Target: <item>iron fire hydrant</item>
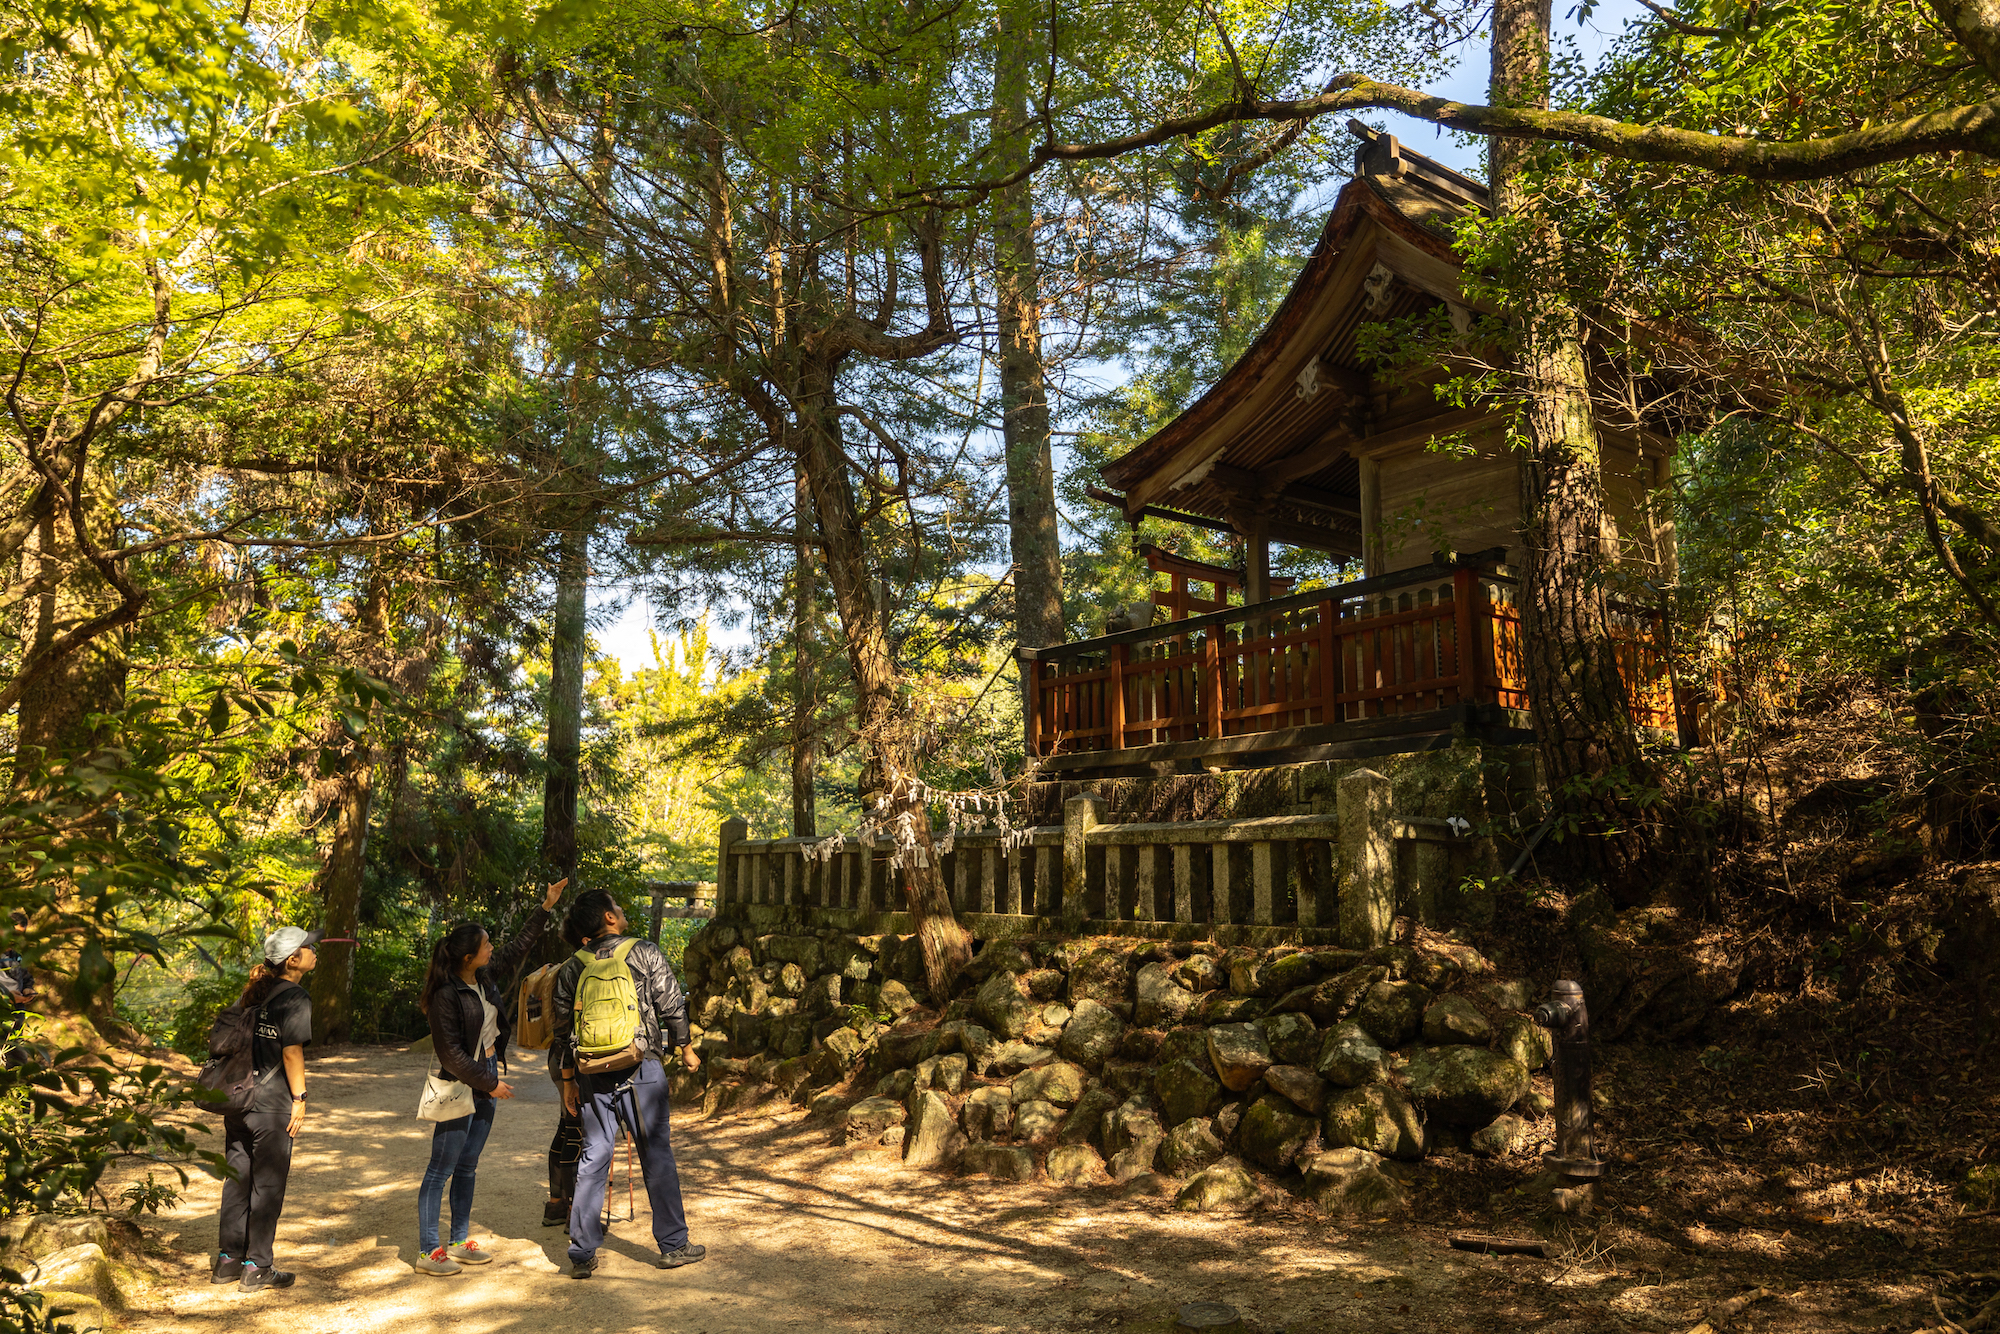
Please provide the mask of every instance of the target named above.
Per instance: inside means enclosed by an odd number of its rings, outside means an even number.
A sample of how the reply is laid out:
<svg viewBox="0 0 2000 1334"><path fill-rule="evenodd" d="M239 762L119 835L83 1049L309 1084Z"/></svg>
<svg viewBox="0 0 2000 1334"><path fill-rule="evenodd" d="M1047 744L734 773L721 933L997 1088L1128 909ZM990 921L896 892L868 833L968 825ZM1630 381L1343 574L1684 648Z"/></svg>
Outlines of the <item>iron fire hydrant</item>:
<svg viewBox="0 0 2000 1334"><path fill-rule="evenodd" d="M1594 1155L1591 1088L1592 1076L1588 1016L1581 986L1576 981L1560 980L1553 984L1550 997L1532 1013L1533 1022L1551 1031L1554 1050L1552 1068L1555 1101L1556 1151L1544 1156L1545 1165L1562 1176L1580 1183L1600 1178L1604 1164Z"/></svg>

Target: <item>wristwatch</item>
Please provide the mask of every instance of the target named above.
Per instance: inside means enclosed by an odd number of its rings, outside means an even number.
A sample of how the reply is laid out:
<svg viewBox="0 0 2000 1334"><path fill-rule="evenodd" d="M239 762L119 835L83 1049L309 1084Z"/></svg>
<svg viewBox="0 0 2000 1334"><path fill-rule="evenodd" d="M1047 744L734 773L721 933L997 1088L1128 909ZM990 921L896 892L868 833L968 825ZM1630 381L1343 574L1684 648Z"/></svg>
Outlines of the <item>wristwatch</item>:
<svg viewBox="0 0 2000 1334"><path fill-rule="evenodd" d="M302 1092L294 1095L292 1101L296 1104L306 1102L308 1094Z"/></svg>

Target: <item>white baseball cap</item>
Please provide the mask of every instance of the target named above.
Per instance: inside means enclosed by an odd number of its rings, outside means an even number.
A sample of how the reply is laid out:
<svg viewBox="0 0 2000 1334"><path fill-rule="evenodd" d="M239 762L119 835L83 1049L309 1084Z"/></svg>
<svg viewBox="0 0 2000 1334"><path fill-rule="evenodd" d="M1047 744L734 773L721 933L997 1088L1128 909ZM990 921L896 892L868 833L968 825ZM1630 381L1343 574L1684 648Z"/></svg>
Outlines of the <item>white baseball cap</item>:
<svg viewBox="0 0 2000 1334"><path fill-rule="evenodd" d="M267 935L263 943L264 960L273 965L282 965L301 948L318 945L323 938L323 931L306 929L286 925Z"/></svg>

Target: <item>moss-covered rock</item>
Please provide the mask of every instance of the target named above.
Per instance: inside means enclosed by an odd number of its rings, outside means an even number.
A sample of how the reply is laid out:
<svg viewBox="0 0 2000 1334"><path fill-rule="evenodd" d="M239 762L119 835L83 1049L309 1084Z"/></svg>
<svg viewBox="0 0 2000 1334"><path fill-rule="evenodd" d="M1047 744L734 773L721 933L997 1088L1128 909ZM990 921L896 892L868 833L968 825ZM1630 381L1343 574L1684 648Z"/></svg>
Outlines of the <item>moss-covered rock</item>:
<svg viewBox="0 0 2000 1334"><path fill-rule="evenodd" d="M1340 1147L1301 1157L1298 1163L1304 1175L1304 1196L1331 1213L1371 1216L1404 1212L1410 1204L1405 1190L1381 1170L1381 1157L1371 1152L1351 1147Z"/></svg>
<svg viewBox="0 0 2000 1334"><path fill-rule="evenodd" d="M1164 1026L1179 1023L1196 1005L1197 999L1193 992L1176 980L1172 969L1164 963L1152 962L1140 968L1135 982L1137 1001L1134 1020L1142 1026Z"/></svg>
<svg viewBox="0 0 2000 1334"><path fill-rule="evenodd" d="M1205 1061L1200 1065L1188 1059L1176 1059L1161 1066L1155 1071L1153 1088L1168 1124L1177 1124L1191 1118L1209 1116L1224 1100L1224 1091Z"/></svg>
<svg viewBox="0 0 2000 1334"><path fill-rule="evenodd" d="M1176 1176L1187 1176L1208 1166L1221 1157L1225 1147L1220 1137L1215 1134L1210 1120L1206 1115L1183 1121L1172 1128L1161 1143L1158 1160L1161 1167Z"/></svg>
<svg viewBox="0 0 2000 1334"><path fill-rule="evenodd" d="M1251 1102L1238 1128L1236 1142L1239 1149L1247 1159L1269 1170L1280 1171L1287 1169L1315 1138L1319 1126L1313 1117L1302 1114L1290 1101L1275 1094L1265 1094Z"/></svg>
<svg viewBox="0 0 2000 1334"><path fill-rule="evenodd" d="M1183 1210L1207 1212L1241 1206L1255 1200L1258 1194L1256 1183L1238 1162L1226 1158L1203 1170L1185 1184L1176 1197L1176 1207Z"/></svg>
<svg viewBox="0 0 2000 1334"><path fill-rule="evenodd" d="M976 1089L966 1096L961 1108L961 1126L972 1141L988 1141L1002 1139L1011 1133L1013 1125L1013 1103L1010 1089L998 1086L989 1086Z"/></svg>
<svg viewBox="0 0 2000 1334"><path fill-rule="evenodd" d="M1033 1180L1035 1170L1033 1153L1025 1147L1001 1145L989 1143L972 1144L960 1157L960 1169L967 1174L982 1174L1000 1180L1017 1182Z"/></svg>
<svg viewBox="0 0 2000 1334"><path fill-rule="evenodd" d="M1095 1149L1086 1143L1060 1144L1049 1152L1045 1167L1048 1179L1059 1184L1078 1186L1097 1184L1105 1180L1107 1175L1104 1161Z"/></svg>
<svg viewBox="0 0 2000 1334"><path fill-rule="evenodd" d="M1311 1070L1298 1065L1274 1065L1264 1073L1263 1079L1266 1087L1290 1102L1302 1113L1316 1117L1324 1112L1327 1100L1327 1083Z"/></svg>
<svg viewBox="0 0 2000 1334"><path fill-rule="evenodd" d="M1308 1012L1322 1028L1330 1027L1354 1014L1371 987L1388 979L1388 970L1378 965L1360 965L1324 980L1314 990Z"/></svg>
<svg viewBox="0 0 2000 1334"><path fill-rule="evenodd" d="M1016 1040L1025 1036L1032 1025L1038 1021L1045 1002L1034 997L1021 974L997 970L979 988L974 998L974 1011L985 1027L1004 1040Z"/></svg>
<svg viewBox="0 0 2000 1334"><path fill-rule="evenodd" d="M1320 1045L1318 1026L1305 1014L1289 1012L1264 1016L1257 1022L1264 1033L1274 1061L1280 1064L1311 1065L1315 1062Z"/></svg>
<svg viewBox="0 0 2000 1334"><path fill-rule="evenodd" d="M1430 1116L1451 1126L1478 1127L1487 1125L1514 1104L1528 1087L1529 1077L1525 1068L1507 1054L1464 1046L1419 1048L1411 1053L1404 1073L1409 1094Z"/></svg>
<svg viewBox="0 0 2000 1334"><path fill-rule="evenodd" d="M1211 1027L1206 1034L1207 1055L1220 1083L1233 1093L1246 1092L1274 1062L1262 1029L1254 1023L1233 1023Z"/></svg>
<svg viewBox="0 0 2000 1334"><path fill-rule="evenodd" d="M1125 1022L1115 1010L1093 999L1086 998L1078 1001L1058 1043L1058 1049L1064 1057L1089 1069L1097 1069L1118 1050L1126 1028Z"/></svg>
<svg viewBox="0 0 2000 1334"><path fill-rule="evenodd" d="M1130 949L1099 947L1081 955L1071 967L1067 981L1067 996L1073 1007L1086 1000L1107 1006L1125 1006L1132 1002L1133 981Z"/></svg>
<svg viewBox="0 0 2000 1334"><path fill-rule="evenodd" d="M908 1106L909 1118L905 1125L904 1162L906 1166L928 1169L954 1167L968 1144L947 1101L935 1091L917 1091L911 1095Z"/></svg>
<svg viewBox="0 0 2000 1334"><path fill-rule="evenodd" d="M1058 1142L1064 1144L1086 1143L1099 1145L1106 1153L1116 1151L1104 1142L1105 1119L1115 1112L1121 1103L1117 1096L1101 1086L1093 1086L1086 1089L1070 1110L1058 1131Z"/></svg>
<svg viewBox="0 0 2000 1334"><path fill-rule="evenodd" d="M1327 1146L1360 1148L1389 1157L1411 1160L1421 1159L1424 1149L1424 1130L1415 1107L1400 1091L1382 1083L1347 1090L1331 1100L1322 1121L1322 1139Z"/></svg>
<svg viewBox="0 0 2000 1334"><path fill-rule="evenodd" d="M1066 1107L1073 1105L1083 1097L1088 1080L1087 1074L1081 1067L1069 1062L1057 1060L1036 1067L1016 1076L1011 1084L1015 1105L1033 1101L1041 1101Z"/></svg>
<svg viewBox="0 0 2000 1334"><path fill-rule="evenodd" d="M1357 1021L1386 1048L1399 1048L1417 1035L1423 1014L1430 1000L1430 992L1414 982L1383 981L1371 986L1363 999L1356 1016Z"/></svg>
<svg viewBox="0 0 2000 1334"><path fill-rule="evenodd" d="M1325 1035L1315 1065L1316 1072L1331 1083L1345 1087L1355 1087L1382 1081L1387 1075L1387 1053L1358 1022L1348 1021L1337 1026Z"/></svg>
<svg viewBox="0 0 2000 1334"><path fill-rule="evenodd" d="M1494 1025L1470 998L1462 995L1446 995L1434 1001L1424 1012L1422 1029L1425 1042L1435 1045L1462 1044L1486 1046L1494 1036Z"/></svg>
<svg viewBox="0 0 2000 1334"><path fill-rule="evenodd" d="M1497 1047L1519 1063L1531 1073L1548 1063L1553 1053L1553 1040L1550 1032L1523 1015L1513 1015L1504 1020L1499 1027Z"/></svg>

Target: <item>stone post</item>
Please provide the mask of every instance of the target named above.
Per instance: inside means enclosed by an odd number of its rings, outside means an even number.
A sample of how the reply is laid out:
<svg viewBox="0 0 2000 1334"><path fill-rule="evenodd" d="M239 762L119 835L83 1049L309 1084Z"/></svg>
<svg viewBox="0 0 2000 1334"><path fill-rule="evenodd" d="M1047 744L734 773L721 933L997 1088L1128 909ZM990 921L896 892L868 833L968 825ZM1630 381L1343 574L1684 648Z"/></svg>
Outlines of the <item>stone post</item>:
<svg viewBox="0 0 2000 1334"><path fill-rule="evenodd" d="M1392 804L1392 783L1387 777L1369 769L1358 769L1339 780L1337 806L1342 873L1339 896L1340 943L1349 948L1373 948L1388 941L1395 908L1396 873L1394 841L1389 828Z"/></svg>
<svg viewBox="0 0 2000 1334"><path fill-rule="evenodd" d="M1067 925L1080 923L1087 917L1088 859L1088 831L1104 821L1106 806L1104 798L1096 793L1083 793L1068 799L1064 805L1064 836L1061 879L1062 895L1061 913Z"/></svg>

